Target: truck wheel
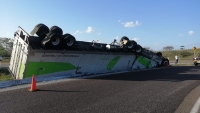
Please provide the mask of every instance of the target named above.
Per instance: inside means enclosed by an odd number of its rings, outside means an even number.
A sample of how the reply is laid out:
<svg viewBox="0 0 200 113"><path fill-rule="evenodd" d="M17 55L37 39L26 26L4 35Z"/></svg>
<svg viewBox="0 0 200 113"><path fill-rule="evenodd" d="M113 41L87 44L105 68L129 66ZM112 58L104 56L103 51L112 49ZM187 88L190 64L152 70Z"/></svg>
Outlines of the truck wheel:
<svg viewBox="0 0 200 113"><path fill-rule="evenodd" d="M166 66L168 64L169 66L169 60L167 59L163 59L162 64L161 62L161 66Z"/></svg>
<svg viewBox="0 0 200 113"><path fill-rule="evenodd" d="M60 35L63 35L63 31L60 27L56 26L52 26L50 29L50 32L52 32L56 33Z"/></svg>
<svg viewBox="0 0 200 113"><path fill-rule="evenodd" d="M162 57L162 53L161 52L157 52L156 55L160 57Z"/></svg>
<svg viewBox="0 0 200 113"><path fill-rule="evenodd" d="M125 40L129 41L129 38L125 36L123 36L120 40L120 42L124 42L122 41Z"/></svg>
<svg viewBox="0 0 200 113"><path fill-rule="evenodd" d="M197 66L198 66L198 63L195 62L194 65Z"/></svg>
<svg viewBox="0 0 200 113"><path fill-rule="evenodd" d="M43 46L47 49L54 49L59 50L57 49L62 49L61 45L62 45L63 40L62 36L58 35L60 34L49 32L51 33L48 33L44 40L42 42Z"/></svg>
<svg viewBox="0 0 200 113"><path fill-rule="evenodd" d="M137 45L135 48L136 53L141 53L143 49L140 45Z"/></svg>
<svg viewBox="0 0 200 113"><path fill-rule="evenodd" d="M76 41L75 37L70 34L66 33L68 34L63 35L64 43L64 48L66 48L66 49L70 47L73 47Z"/></svg>
<svg viewBox="0 0 200 113"><path fill-rule="evenodd" d="M134 46L132 42L130 41L129 40L126 44L126 47L129 49L133 49Z"/></svg>
<svg viewBox="0 0 200 113"><path fill-rule="evenodd" d="M49 33L49 29L46 25L42 24L39 24L34 27L38 27L38 29L36 33L40 38L44 39L45 38L47 33Z"/></svg>
<svg viewBox="0 0 200 113"><path fill-rule="evenodd" d="M135 41L131 41L129 40L126 44L126 46L127 48L132 50L135 46L136 48L137 43Z"/></svg>

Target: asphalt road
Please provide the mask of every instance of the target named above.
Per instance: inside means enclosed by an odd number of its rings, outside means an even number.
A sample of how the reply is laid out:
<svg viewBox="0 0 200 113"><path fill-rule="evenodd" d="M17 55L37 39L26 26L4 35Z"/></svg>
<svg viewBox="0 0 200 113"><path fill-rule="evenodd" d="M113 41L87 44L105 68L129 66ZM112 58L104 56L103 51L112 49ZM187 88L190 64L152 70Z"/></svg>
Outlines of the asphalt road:
<svg viewBox="0 0 200 113"><path fill-rule="evenodd" d="M106 76L83 79L67 80L59 83L55 83L44 85L40 85L37 87L39 90L35 92L29 92L28 88L24 88L15 90L0 92L0 112L3 113L174 113L179 106L179 110L180 109L186 109L181 113L188 113L193 105L187 105L187 101L185 105L190 107L180 108L179 105L183 102L186 96L193 90L200 85L200 70L199 66L197 67L192 66L188 67L172 67L160 69L134 72L130 72L122 74L115 74ZM193 100L197 99L192 96L191 97Z"/></svg>
<svg viewBox="0 0 200 113"><path fill-rule="evenodd" d="M9 62L1 62L0 60L0 68L3 67L9 67Z"/></svg>

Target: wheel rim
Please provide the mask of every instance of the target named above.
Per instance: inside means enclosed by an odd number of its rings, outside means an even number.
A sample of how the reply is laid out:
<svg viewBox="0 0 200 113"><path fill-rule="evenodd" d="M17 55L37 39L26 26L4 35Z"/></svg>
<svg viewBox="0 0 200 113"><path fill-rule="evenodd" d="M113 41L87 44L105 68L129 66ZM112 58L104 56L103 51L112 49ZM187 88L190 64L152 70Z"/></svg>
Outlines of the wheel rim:
<svg viewBox="0 0 200 113"><path fill-rule="evenodd" d="M137 53L141 52L141 48L139 49L136 50Z"/></svg>
<svg viewBox="0 0 200 113"><path fill-rule="evenodd" d="M52 42L53 45L58 45L60 43L60 39L61 38L57 37L53 39Z"/></svg>
<svg viewBox="0 0 200 113"><path fill-rule="evenodd" d="M67 40L67 46L72 46L74 44L74 40L71 38Z"/></svg>
<svg viewBox="0 0 200 113"><path fill-rule="evenodd" d="M163 64L164 66L167 65L168 62L166 61L165 60Z"/></svg>
<svg viewBox="0 0 200 113"><path fill-rule="evenodd" d="M132 43L128 43L130 44L127 44L127 48L132 49L133 48L133 44Z"/></svg>

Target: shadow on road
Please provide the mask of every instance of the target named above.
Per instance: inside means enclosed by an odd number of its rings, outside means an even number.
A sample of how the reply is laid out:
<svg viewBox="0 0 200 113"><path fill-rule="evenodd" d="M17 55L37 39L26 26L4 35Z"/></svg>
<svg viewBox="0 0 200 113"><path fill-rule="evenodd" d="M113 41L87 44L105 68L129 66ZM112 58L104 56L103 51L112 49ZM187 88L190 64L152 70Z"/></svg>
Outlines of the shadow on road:
<svg viewBox="0 0 200 113"><path fill-rule="evenodd" d="M88 79L93 79L110 80L117 80L134 81L169 81L176 82L188 80L200 80L200 67L190 66L185 66L181 67L173 67L160 69L152 70L148 70L133 72L129 72L121 74L114 74L105 76L101 76L97 77L87 78Z"/></svg>

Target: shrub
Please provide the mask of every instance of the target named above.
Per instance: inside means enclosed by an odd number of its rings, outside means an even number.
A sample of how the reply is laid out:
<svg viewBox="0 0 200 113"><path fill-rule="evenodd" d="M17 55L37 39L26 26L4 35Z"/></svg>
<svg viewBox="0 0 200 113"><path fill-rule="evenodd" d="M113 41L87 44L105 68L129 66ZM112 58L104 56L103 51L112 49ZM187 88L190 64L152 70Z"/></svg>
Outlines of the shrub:
<svg viewBox="0 0 200 113"><path fill-rule="evenodd" d="M181 51L180 54L183 58L186 57L193 55L194 54L188 51Z"/></svg>

